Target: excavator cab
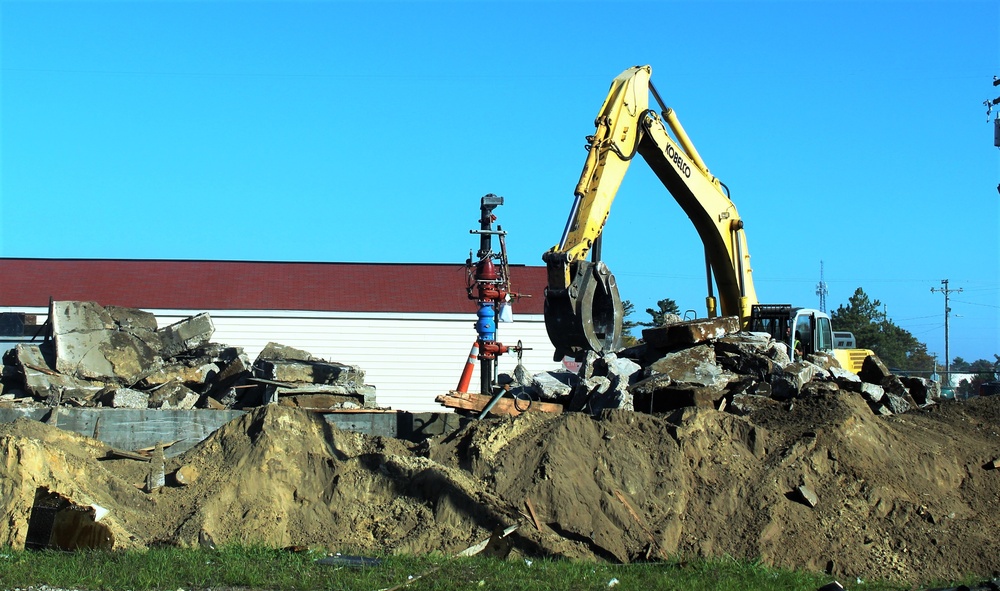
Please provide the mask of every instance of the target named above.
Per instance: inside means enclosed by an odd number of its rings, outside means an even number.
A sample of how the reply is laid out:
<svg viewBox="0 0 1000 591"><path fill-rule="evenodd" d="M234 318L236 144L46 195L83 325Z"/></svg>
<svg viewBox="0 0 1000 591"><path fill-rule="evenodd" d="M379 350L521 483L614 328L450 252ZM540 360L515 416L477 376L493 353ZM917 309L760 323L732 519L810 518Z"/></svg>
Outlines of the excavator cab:
<svg viewBox="0 0 1000 591"><path fill-rule="evenodd" d="M752 306L750 319L747 324L747 330L755 332L766 332L776 340L785 344L792 360L799 360L810 354L818 352L833 352L833 333L829 316L821 311L804 308L795 308L786 304L757 304Z"/></svg>

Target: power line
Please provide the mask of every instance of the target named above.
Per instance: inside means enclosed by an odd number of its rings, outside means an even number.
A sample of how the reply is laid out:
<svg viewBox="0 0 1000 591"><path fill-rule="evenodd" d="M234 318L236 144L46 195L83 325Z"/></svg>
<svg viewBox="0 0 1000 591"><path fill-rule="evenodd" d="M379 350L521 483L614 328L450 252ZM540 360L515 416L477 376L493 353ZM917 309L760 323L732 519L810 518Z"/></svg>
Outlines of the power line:
<svg viewBox="0 0 1000 591"><path fill-rule="evenodd" d="M969 305L980 306L984 307L1000 309L1000 306L996 305L987 304L971 302L959 300L954 300L957 302ZM958 291L962 291L960 288Z"/></svg>

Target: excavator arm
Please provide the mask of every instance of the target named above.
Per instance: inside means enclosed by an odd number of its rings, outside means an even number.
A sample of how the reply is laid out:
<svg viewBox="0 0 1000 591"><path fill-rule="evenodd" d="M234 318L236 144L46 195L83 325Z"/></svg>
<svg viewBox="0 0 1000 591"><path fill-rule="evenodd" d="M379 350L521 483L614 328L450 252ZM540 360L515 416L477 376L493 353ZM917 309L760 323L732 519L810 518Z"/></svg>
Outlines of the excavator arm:
<svg viewBox="0 0 1000 591"><path fill-rule="evenodd" d="M651 66L635 66L616 77L596 119L594 135L588 137L588 154L576 190L574 204L559 244L542 255L548 270L545 310L546 329L556 349L556 359L585 350L608 351L620 346L623 310L615 279L600 258L600 237L616 193L635 154L641 156L692 221L704 245L708 288L708 315L737 315L745 322L756 299L742 221L719 180L711 174L671 109L664 105L650 80ZM658 114L647 107L651 93L662 110ZM712 287L712 276L718 289L718 306Z"/></svg>

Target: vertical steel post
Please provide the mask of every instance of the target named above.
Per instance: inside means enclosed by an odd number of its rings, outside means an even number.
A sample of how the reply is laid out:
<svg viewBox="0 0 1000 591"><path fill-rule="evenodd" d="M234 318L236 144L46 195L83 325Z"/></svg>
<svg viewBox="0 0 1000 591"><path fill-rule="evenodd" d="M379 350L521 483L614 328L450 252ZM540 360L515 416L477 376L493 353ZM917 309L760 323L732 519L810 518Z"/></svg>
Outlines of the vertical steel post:
<svg viewBox="0 0 1000 591"><path fill-rule="evenodd" d="M940 292L944 294L944 306L945 322L944 326L945 368L945 376L941 391L951 390L951 380L949 340L949 319L950 313L949 300L949 296L951 292L961 293L964 288L953 289L949 289L949 279L941 280L943 287L939 289L931 288L931 292Z"/></svg>

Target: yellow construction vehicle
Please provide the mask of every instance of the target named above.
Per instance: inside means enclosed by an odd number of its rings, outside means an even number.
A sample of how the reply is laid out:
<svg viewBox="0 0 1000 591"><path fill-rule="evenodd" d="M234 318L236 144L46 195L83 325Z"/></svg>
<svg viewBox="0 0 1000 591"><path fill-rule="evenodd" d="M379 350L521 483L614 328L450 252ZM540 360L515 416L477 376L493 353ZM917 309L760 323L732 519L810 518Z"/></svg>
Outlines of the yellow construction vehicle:
<svg viewBox="0 0 1000 591"><path fill-rule="evenodd" d="M707 316L738 316L744 329L765 330L786 344L793 359L818 351L834 352L832 329L828 315L817 310L758 304L743 223L725 185L712 175L672 110L666 106L650 80L651 66L635 66L616 77L596 119L596 132L588 138L588 152L567 223L559 243L542 255L548 270L544 312L547 332L555 348L555 360L587 351L613 351L621 345L623 311L615 277L600 259L601 234L621 182L635 154L641 156L692 221L704 246L708 291L706 299ZM660 113L648 108L650 93L660 107ZM855 369L844 355L844 368ZM803 345L796 356L796 340Z"/></svg>

